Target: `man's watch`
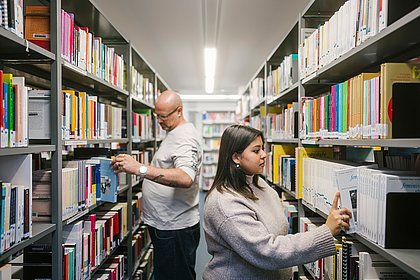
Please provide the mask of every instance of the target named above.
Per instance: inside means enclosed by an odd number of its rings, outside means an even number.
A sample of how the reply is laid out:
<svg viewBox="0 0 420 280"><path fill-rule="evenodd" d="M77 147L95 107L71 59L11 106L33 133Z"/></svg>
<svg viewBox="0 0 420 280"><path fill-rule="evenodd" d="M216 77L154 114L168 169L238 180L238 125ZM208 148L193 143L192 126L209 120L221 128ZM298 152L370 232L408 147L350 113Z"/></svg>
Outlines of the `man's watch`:
<svg viewBox="0 0 420 280"><path fill-rule="evenodd" d="M147 171L147 166L145 165L141 165L139 169L139 174L142 180L146 175Z"/></svg>

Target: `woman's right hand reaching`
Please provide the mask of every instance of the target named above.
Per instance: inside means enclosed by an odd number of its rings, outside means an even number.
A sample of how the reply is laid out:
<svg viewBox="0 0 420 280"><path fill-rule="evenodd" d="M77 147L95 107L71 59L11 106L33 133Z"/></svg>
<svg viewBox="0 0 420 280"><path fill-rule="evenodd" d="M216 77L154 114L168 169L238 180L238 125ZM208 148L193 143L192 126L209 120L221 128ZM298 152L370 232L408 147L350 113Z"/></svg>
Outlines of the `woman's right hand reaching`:
<svg viewBox="0 0 420 280"><path fill-rule="evenodd" d="M338 206L338 201L340 198L340 194L341 193L337 192L334 198L332 206L326 222L325 224L327 225L331 232L333 236L337 235L342 229L345 230L349 229L349 219L353 218L352 217L352 213L346 208L343 208L339 209Z"/></svg>

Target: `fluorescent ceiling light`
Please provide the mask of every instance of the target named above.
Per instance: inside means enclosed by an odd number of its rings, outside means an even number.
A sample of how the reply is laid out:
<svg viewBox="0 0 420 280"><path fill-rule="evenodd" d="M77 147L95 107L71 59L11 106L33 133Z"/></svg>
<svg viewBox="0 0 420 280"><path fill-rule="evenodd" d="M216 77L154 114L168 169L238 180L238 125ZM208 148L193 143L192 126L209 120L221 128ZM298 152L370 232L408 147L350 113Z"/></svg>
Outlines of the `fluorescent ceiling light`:
<svg viewBox="0 0 420 280"><path fill-rule="evenodd" d="M233 101L241 99L239 95L218 94L212 95L188 94L181 94L180 96L182 100L235 100Z"/></svg>
<svg viewBox="0 0 420 280"><path fill-rule="evenodd" d="M213 93L214 89L214 77L210 77L206 76L205 81L205 92L208 93Z"/></svg>
<svg viewBox="0 0 420 280"><path fill-rule="evenodd" d="M205 69L205 77L213 77L214 79L215 73L217 52L216 48L206 48L204 49Z"/></svg>
<svg viewBox="0 0 420 280"><path fill-rule="evenodd" d="M213 93L214 89L214 82L215 72L216 62L217 52L216 48L205 48L204 50L205 74L205 89L206 93Z"/></svg>

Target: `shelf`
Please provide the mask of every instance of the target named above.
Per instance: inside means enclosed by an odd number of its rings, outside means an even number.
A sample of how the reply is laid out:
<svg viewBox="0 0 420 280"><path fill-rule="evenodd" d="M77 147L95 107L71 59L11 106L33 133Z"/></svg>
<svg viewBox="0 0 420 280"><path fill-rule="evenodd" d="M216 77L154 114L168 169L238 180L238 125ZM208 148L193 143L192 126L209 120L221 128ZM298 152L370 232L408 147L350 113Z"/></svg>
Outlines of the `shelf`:
<svg viewBox="0 0 420 280"><path fill-rule="evenodd" d="M298 101L298 92L299 82L297 82L287 89L284 90L277 95L272 98L274 99L268 100L267 101L267 105L275 105L281 103L289 103Z"/></svg>
<svg viewBox="0 0 420 280"><path fill-rule="evenodd" d="M203 162L203 165L216 165L219 163L215 162Z"/></svg>
<svg viewBox="0 0 420 280"><path fill-rule="evenodd" d="M111 23L101 10L92 3L92 0L88 1L84 0L75 0L71 1L62 1L61 8L68 12L75 13L75 22L79 26L89 26L89 31L98 36L102 37L105 44L112 42L119 43L128 43L128 39L114 26Z"/></svg>
<svg viewBox="0 0 420 280"><path fill-rule="evenodd" d="M98 207L105 203L105 202L100 201L95 204L96 205L90 206L90 207L80 211L76 214L64 220L63 221L63 225L68 225L83 217L84 216Z"/></svg>
<svg viewBox="0 0 420 280"><path fill-rule="evenodd" d="M124 192L128 190L129 189L129 185L121 185L120 188L119 187L117 194L118 192L118 196L119 195Z"/></svg>
<svg viewBox="0 0 420 280"><path fill-rule="evenodd" d="M64 80L62 85L77 83L79 88L83 88L86 90L95 92L96 95L107 98L117 100L124 101L129 95L128 91L124 90L94 75L89 73L70 63L66 61L63 61L63 71L62 75Z"/></svg>
<svg viewBox="0 0 420 280"><path fill-rule="evenodd" d="M135 263L133 271L130 279L132 278L140 265L149 249L150 249L151 243L150 241L142 250L141 255L140 253L140 258L138 258L138 259Z"/></svg>
<svg viewBox="0 0 420 280"><path fill-rule="evenodd" d="M417 279L420 279L420 249L385 249L371 242L363 237L359 235L355 234L354 236L362 243L379 254L383 256L391 262L398 266L405 271L413 276Z"/></svg>
<svg viewBox="0 0 420 280"><path fill-rule="evenodd" d="M121 138L119 139L105 139L87 140L63 140L63 145L68 146L83 145L92 144L96 144L115 143L128 143L128 139L126 138Z"/></svg>
<svg viewBox="0 0 420 280"><path fill-rule="evenodd" d="M302 198L301 202L302 200L302 205L303 205L307 208L313 212L317 214L325 219L327 219L328 216L329 215L323 212L318 209L314 208L315 207L309 204L305 201Z"/></svg>
<svg viewBox="0 0 420 280"><path fill-rule="evenodd" d="M303 84L309 88L304 92L309 91L307 95L311 95L310 91L316 91L317 85L324 86L327 84L334 84L355 76L365 69L376 66L378 71L380 64L392 60L396 54L408 53L409 56L411 51L420 49L420 37L411 35L417 34L420 23L420 6L409 13L393 23L374 36L368 39L360 45L356 47L324 67L318 70L314 76L303 80ZM403 58L400 59L407 59L411 57ZM315 86L315 88L310 87Z"/></svg>
<svg viewBox="0 0 420 280"><path fill-rule="evenodd" d="M1 27L0 28L0 36L1 40L0 49L0 60L18 60L29 63L34 62L47 62L49 63L55 60L55 55L52 53L24 39L19 37L15 34Z"/></svg>
<svg viewBox="0 0 420 280"><path fill-rule="evenodd" d="M274 185L283 191L287 193L294 198L296 198L296 193L282 186Z"/></svg>
<svg viewBox="0 0 420 280"><path fill-rule="evenodd" d="M412 139L345 139L339 140L341 139L317 140L302 140L302 144L318 145L331 146L353 146L357 147L359 146L382 147L389 147L412 148L420 148L420 139Z"/></svg>
<svg viewBox="0 0 420 280"><path fill-rule="evenodd" d="M138 143L148 143L153 142L156 140L154 139L134 139L133 138L132 143L140 144ZM157 139L156 141L158 141Z"/></svg>
<svg viewBox="0 0 420 280"><path fill-rule="evenodd" d="M220 150L216 149L203 149L203 152L217 152Z"/></svg>
<svg viewBox="0 0 420 280"><path fill-rule="evenodd" d="M290 143L297 144L299 143L299 139L295 138L296 139L279 139L273 138L269 138L265 140L269 143Z"/></svg>
<svg viewBox="0 0 420 280"><path fill-rule="evenodd" d="M30 145L27 147L7 148L1 148L0 151L0 156L18 155L35 153L48 152L52 152L56 150L54 145Z"/></svg>
<svg viewBox="0 0 420 280"><path fill-rule="evenodd" d="M150 109L154 109L154 105L147 102L136 97L132 97L133 103L133 107L135 108Z"/></svg>
<svg viewBox="0 0 420 280"><path fill-rule="evenodd" d="M16 244L7 251L3 253L0 257L0 262L2 262L19 251L24 249L27 246L38 241L39 240L53 232L56 228L56 224L39 223L33 222L32 227L33 236L31 238L27 239L24 240L19 243Z"/></svg>
<svg viewBox="0 0 420 280"><path fill-rule="evenodd" d="M110 254L107 254L102 260L100 264L92 269L91 272L90 279L92 279L92 277L101 267L109 258L111 256L115 253L117 249L121 246L124 241L128 236L128 232L123 238L124 239L120 240L120 244L116 246L110 252Z"/></svg>

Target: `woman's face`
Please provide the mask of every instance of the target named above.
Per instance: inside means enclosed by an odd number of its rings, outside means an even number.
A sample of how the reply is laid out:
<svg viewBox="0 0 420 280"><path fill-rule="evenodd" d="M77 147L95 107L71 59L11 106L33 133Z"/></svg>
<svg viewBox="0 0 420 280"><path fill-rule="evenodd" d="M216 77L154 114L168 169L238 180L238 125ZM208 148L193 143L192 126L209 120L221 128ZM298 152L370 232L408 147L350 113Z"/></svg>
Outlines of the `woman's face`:
<svg viewBox="0 0 420 280"><path fill-rule="evenodd" d="M263 173L265 164L266 154L263 148L263 142L261 137L257 137L243 152L235 157L234 162L239 164L242 170L248 175L260 174Z"/></svg>

